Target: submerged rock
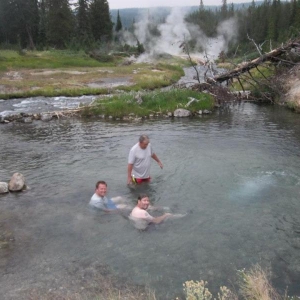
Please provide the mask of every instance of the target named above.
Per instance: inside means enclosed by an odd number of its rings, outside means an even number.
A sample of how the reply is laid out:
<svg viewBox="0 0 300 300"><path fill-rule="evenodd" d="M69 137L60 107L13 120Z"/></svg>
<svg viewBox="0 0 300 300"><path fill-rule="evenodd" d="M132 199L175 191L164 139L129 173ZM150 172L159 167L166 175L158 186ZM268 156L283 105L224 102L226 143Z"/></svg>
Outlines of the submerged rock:
<svg viewBox="0 0 300 300"><path fill-rule="evenodd" d="M174 117L187 117L191 116L191 112L189 110L183 109L176 109L174 112Z"/></svg>
<svg viewBox="0 0 300 300"><path fill-rule="evenodd" d="M8 187L9 191L20 191L25 188L25 177L20 173L14 173L8 184Z"/></svg>
<svg viewBox="0 0 300 300"><path fill-rule="evenodd" d="M51 120L53 116L50 114L44 113L42 114L41 115L41 120L47 122L45 121L50 121Z"/></svg>
<svg viewBox="0 0 300 300"><path fill-rule="evenodd" d="M6 182L0 182L0 194L8 193L9 192L8 185Z"/></svg>

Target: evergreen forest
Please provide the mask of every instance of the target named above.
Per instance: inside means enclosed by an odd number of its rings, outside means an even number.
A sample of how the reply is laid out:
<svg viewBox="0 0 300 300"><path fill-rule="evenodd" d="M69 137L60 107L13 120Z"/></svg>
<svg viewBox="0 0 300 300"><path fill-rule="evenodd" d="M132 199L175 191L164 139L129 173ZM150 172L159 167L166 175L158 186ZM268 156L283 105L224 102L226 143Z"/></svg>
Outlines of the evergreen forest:
<svg viewBox="0 0 300 300"><path fill-rule="evenodd" d="M112 11L109 8L109 0L79 0L75 1L63 0L0 0L0 45L2 49L14 49L43 50L51 48L62 49L85 50L105 46L106 51L121 44L118 36L121 32L134 31L136 19L128 15L129 10L124 9ZM207 37L216 37L217 29L222 22L233 18L236 20L237 36L229 45L226 55L244 54L247 50L255 44L266 50L276 46L300 34L300 0L281 1L276 0L253 1L246 4L231 5L225 0L220 0L220 5L215 7L208 6L201 0L198 7L193 7L185 17L187 22L198 25ZM149 10L147 17L151 19L154 34L160 34L154 28L164 22L170 9L164 9L162 14L156 15ZM141 48L138 39L136 46ZM191 41L191 48L193 44L197 41Z"/></svg>

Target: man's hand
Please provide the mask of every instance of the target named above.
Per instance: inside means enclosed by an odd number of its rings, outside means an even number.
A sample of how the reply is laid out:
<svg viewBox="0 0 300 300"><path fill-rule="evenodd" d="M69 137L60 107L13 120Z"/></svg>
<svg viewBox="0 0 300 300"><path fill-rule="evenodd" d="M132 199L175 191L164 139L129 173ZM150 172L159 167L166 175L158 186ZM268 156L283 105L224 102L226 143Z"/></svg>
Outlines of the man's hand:
<svg viewBox="0 0 300 300"><path fill-rule="evenodd" d="M127 182L128 185L132 185L133 184L132 179L131 177L128 177Z"/></svg>
<svg viewBox="0 0 300 300"><path fill-rule="evenodd" d="M158 165L159 165L161 169L163 169L163 165L159 160Z"/></svg>

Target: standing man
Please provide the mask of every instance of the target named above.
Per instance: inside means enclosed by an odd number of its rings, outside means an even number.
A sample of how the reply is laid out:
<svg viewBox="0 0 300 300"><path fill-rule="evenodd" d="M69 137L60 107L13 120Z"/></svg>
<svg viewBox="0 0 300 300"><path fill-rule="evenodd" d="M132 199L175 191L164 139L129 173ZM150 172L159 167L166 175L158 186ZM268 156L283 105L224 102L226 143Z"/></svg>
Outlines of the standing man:
<svg viewBox="0 0 300 300"><path fill-rule="evenodd" d="M129 153L128 162L128 175L127 184L132 184L133 180L139 184L143 182L149 182L151 178L150 177L150 173L151 157L157 162L162 170L163 166L161 162L157 156L153 151L148 135L140 135L139 142L132 147Z"/></svg>
<svg viewBox="0 0 300 300"><path fill-rule="evenodd" d="M145 194L140 194L138 198L137 204L133 209L129 217L129 219L133 221L136 228L139 229L146 229L148 225L148 224L152 223L157 224L161 223L168 218L172 216L172 214L168 213L163 214L162 216L156 217L151 216L147 211L148 208L150 204L149 197Z"/></svg>

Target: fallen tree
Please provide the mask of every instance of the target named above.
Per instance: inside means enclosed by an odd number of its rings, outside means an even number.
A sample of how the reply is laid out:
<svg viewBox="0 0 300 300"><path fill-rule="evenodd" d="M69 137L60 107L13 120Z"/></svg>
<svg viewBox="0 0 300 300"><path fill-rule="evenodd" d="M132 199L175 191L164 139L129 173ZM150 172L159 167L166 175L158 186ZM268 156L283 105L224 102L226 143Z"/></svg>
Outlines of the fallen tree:
<svg viewBox="0 0 300 300"><path fill-rule="evenodd" d="M280 56L281 57L289 51L294 48L300 48L300 39L299 39L292 41L281 47L279 47L247 63L245 63L226 73L221 74L213 77L207 78L207 82L210 83L222 83L222 82L231 80L236 77L239 81L239 76L244 73L249 71L254 68L256 68L261 64L267 61L277 62L281 60ZM288 61L284 61L287 63L292 64L292 62Z"/></svg>

